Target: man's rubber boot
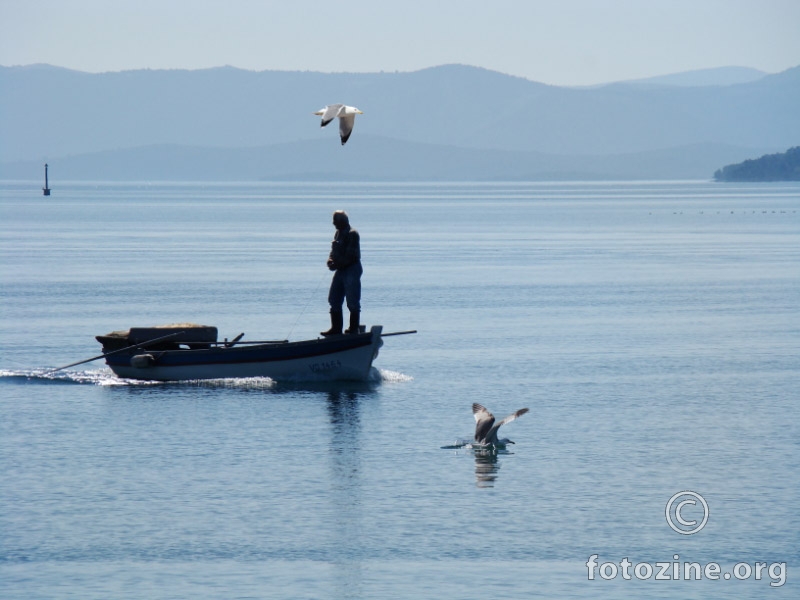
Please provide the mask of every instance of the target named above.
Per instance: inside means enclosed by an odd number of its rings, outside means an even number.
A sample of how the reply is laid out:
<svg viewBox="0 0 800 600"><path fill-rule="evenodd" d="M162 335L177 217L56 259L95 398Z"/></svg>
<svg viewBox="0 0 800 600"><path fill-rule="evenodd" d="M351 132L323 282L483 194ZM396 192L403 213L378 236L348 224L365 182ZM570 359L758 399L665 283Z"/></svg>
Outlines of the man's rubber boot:
<svg viewBox="0 0 800 600"><path fill-rule="evenodd" d="M321 332L321 335L327 337L329 336L340 335L342 334L343 322L343 312L340 310L330 310L331 328L327 331Z"/></svg>
<svg viewBox="0 0 800 600"><path fill-rule="evenodd" d="M359 324L360 316L360 312L352 312L351 310L350 315L349 329L344 332L347 334L356 334L360 333L360 328Z"/></svg>

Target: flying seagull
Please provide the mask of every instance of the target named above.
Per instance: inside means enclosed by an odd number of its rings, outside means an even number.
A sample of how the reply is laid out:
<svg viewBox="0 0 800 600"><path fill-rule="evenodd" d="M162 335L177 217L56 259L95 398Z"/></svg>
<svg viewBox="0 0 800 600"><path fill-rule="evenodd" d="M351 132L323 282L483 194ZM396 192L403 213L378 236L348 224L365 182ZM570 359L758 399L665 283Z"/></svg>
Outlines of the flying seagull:
<svg viewBox="0 0 800 600"><path fill-rule="evenodd" d="M339 117L339 129L342 146L346 143L352 132L353 127L356 114L364 114L358 108L341 104L331 104L312 114L314 114L322 117L321 123L321 127L325 127L329 123L335 118Z"/></svg>
<svg viewBox="0 0 800 600"><path fill-rule="evenodd" d="M506 438L498 439L497 432L501 426L514 420L526 413L529 412L529 408L523 408L506 417L495 424L495 418L483 405L473 402L472 409L476 422L476 426L474 438L475 442L482 445L500 445L513 444L514 442Z"/></svg>

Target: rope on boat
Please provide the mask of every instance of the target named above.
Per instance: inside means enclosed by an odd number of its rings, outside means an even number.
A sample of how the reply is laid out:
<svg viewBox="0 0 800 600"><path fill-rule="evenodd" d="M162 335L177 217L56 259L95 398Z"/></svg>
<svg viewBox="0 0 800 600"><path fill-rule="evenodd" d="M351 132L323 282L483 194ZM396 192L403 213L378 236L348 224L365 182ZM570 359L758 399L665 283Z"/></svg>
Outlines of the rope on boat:
<svg viewBox="0 0 800 600"><path fill-rule="evenodd" d="M316 295L320 286L322 283L322 281L329 275L325 272L319 280L313 292L309 297L308 300L298 315L291 327L288 334L285 336L287 340L290 339L292 334L298 323L300 319L306 311L311 302Z"/></svg>

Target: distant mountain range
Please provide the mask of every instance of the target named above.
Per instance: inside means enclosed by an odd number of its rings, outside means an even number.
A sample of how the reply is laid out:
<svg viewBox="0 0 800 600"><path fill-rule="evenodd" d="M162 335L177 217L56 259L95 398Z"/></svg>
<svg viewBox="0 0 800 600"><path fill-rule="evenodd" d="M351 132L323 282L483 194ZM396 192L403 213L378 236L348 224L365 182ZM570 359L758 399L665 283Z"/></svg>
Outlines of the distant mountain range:
<svg viewBox="0 0 800 600"><path fill-rule="evenodd" d="M704 69L628 81L626 83L634 85L660 85L690 87L699 86L731 85L754 82L768 75L764 72L756 69L732 66L709 69Z"/></svg>
<svg viewBox="0 0 800 600"><path fill-rule="evenodd" d="M257 180L270 179L353 180L644 179L709 178L720 166L796 146L800 140L800 66L772 76L741 68L717 69L589 88L555 87L470 66L448 65L409 73L327 74L312 72L253 72L227 67L194 71L136 71L90 74L43 65L0 68L0 178L39 179L43 161L51 164L51 180ZM345 102L363 109L347 146L341 147L335 125L322 129L312 112L331 102Z"/></svg>

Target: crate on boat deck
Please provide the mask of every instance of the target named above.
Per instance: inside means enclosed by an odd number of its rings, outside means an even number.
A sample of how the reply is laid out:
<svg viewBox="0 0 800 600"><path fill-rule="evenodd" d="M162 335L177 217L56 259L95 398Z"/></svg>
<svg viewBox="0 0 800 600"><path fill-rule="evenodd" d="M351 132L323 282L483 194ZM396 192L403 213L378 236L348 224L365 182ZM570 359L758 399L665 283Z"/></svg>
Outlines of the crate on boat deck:
<svg viewBox="0 0 800 600"><path fill-rule="evenodd" d="M128 330L112 332L108 334L96 336L97 341L103 345L104 352L108 352L145 343L152 340L175 334L174 336L162 341L147 345L147 350L175 350L183 346L192 349L206 349L217 343L218 331L216 327L187 323L150 327L133 327Z"/></svg>

